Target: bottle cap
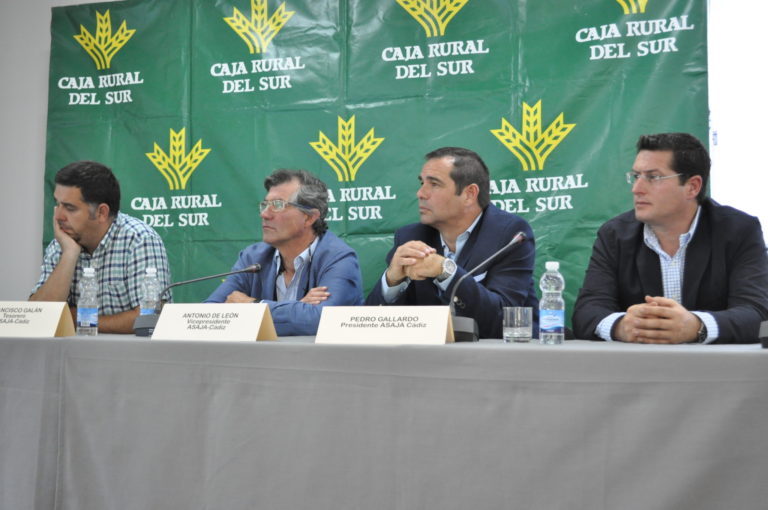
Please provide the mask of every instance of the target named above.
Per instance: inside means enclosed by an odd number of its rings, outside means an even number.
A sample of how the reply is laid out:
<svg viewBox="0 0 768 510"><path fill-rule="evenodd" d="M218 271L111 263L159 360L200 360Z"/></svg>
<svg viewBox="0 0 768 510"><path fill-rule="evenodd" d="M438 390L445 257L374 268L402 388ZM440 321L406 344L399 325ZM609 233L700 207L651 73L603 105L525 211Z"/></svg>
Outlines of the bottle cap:
<svg viewBox="0 0 768 510"><path fill-rule="evenodd" d="M146 267L146 271L145 269L147 275L156 275L157 271L155 267L153 267L149 266L151 267Z"/></svg>
<svg viewBox="0 0 768 510"><path fill-rule="evenodd" d="M559 269L559 262L557 261L548 261L545 263L545 267L547 271L558 271Z"/></svg>
<svg viewBox="0 0 768 510"><path fill-rule="evenodd" d="M86 276L95 276L95 269L92 267L86 267L84 268L83 269L83 275Z"/></svg>

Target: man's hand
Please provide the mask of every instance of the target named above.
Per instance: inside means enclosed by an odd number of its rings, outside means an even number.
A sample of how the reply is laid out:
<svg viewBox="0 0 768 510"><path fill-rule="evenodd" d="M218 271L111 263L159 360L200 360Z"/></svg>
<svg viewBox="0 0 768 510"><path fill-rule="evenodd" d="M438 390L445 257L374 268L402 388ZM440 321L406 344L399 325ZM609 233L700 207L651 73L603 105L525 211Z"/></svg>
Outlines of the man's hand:
<svg viewBox="0 0 768 510"><path fill-rule="evenodd" d="M330 295L325 286L311 288L304 297L300 301L304 303L310 304L317 305L328 299Z"/></svg>
<svg viewBox="0 0 768 510"><path fill-rule="evenodd" d="M134 333L133 325L140 312L140 308L136 306L136 308L112 315L99 315L98 333L106 333L130 334Z"/></svg>
<svg viewBox="0 0 768 510"><path fill-rule="evenodd" d="M69 295L70 288L75 275L76 267L82 248L74 239L60 228L54 213L53 220L53 227L55 239L59 242L62 251L59 261L41 287L33 294L29 298L30 301L54 301L58 302L67 300Z"/></svg>
<svg viewBox="0 0 768 510"><path fill-rule="evenodd" d="M420 241L413 240L403 244L398 247L395 252L386 273L385 272L388 285L393 286L400 283L408 276L406 273L407 268L422 260L431 254L437 253L435 249Z"/></svg>
<svg viewBox="0 0 768 510"><path fill-rule="evenodd" d="M431 254L418 261L405 269L406 275L413 280L423 280L429 278L434 278L440 275L443 271L443 265L444 257L436 253L431 253Z"/></svg>
<svg viewBox="0 0 768 510"><path fill-rule="evenodd" d="M251 297L242 292L238 291L234 291L228 295L225 302L228 303L252 303L257 301L256 298Z"/></svg>
<svg viewBox="0 0 768 510"><path fill-rule="evenodd" d="M695 340L701 323L699 318L674 300L663 297L657 297L645 296L645 303L634 305L628 308L625 316L619 321L614 330L614 338L627 342L652 343L664 343L669 344L689 342Z"/></svg>
<svg viewBox="0 0 768 510"><path fill-rule="evenodd" d="M61 229L56 219L54 211L53 224L54 237L62 248L62 257L66 256L71 257L78 258L82 250L82 246L75 241L72 237Z"/></svg>

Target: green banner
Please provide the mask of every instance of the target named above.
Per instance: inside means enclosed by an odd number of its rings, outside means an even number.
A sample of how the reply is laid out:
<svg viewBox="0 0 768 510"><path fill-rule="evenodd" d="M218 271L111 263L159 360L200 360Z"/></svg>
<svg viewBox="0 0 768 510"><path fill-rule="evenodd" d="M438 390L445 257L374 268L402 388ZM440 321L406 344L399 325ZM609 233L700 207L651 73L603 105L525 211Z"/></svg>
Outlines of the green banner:
<svg viewBox="0 0 768 510"><path fill-rule="evenodd" d="M276 168L304 168L323 178L332 192L329 226L359 252L366 293L385 269L384 258L396 227L419 220L415 195L424 153L442 146L463 146L479 152L491 170L493 203L530 221L537 239L537 279L546 260L559 260L566 279L567 315L583 277L596 230L605 220L633 206L625 175L634 159L634 143L641 133L686 130L706 141L708 124L706 32L706 3L702 0L584 0L576 2L535 2L498 0L128 0L53 9L46 166L46 219L52 216L53 175L71 160L93 159L111 166L122 185L122 211L150 223L166 241L174 281L228 270L242 248L261 238L258 202L264 197L263 178ZM176 289L176 301L201 301L218 283L207 282ZM50 221L45 221L44 244L53 237Z"/></svg>

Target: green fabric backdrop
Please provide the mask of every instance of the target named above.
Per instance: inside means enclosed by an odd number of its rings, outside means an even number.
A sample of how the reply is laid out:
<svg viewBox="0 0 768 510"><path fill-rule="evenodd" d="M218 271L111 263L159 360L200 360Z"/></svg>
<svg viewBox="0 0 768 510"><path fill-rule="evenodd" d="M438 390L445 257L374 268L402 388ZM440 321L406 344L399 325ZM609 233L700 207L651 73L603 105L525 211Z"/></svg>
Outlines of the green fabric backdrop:
<svg viewBox="0 0 768 510"><path fill-rule="evenodd" d="M261 237L257 202L264 197L263 178L277 167L306 168L325 180L333 194L330 227L359 252L367 292L384 269L384 259L396 227L417 220L417 177L426 152L446 144L468 147L480 153L491 170L493 202L528 219L537 237L537 279L546 260L559 260L566 279L568 316L585 270L596 230L605 220L631 207L631 193L623 175L632 165L636 137L648 132L687 131L707 140L706 6L704 0L582 0L577 2L508 0L132 0L53 8L47 141L45 218L52 217L53 174L70 161L90 158L110 165L122 183L122 211L153 224L167 244L174 281L228 270L242 248ZM201 301L218 282L207 282L176 289L176 301ZM43 243L53 238L50 222L46 220Z"/></svg>

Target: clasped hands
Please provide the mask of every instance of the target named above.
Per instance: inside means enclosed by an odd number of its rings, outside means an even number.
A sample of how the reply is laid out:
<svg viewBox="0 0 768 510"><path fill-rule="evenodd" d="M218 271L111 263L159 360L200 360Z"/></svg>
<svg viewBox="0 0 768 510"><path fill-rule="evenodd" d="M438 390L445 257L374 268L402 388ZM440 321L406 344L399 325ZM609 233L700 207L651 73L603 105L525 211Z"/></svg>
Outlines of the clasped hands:
<svg viewBox="0 0 768 510"><path fill-rule="evenodd" d="M645 303L636 304L628 308L626 314L614 325L613 337L624 342L672 344L688 342L696 340L701 323L699 318L680 304L670 298L645 296Z"/></svg>
<svg viewBox="0 0 768 510"><path fill-rule="evenodd" d="M422 280L439 276L443 271L443 256L438 254L434 248L420 241L413 241L405 242L396 249L386 273L387 285L395 286L407 278L414 280Z"/></svg>

